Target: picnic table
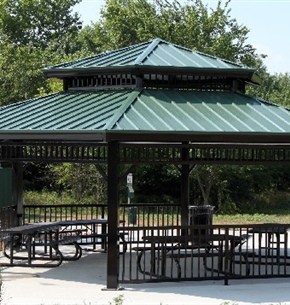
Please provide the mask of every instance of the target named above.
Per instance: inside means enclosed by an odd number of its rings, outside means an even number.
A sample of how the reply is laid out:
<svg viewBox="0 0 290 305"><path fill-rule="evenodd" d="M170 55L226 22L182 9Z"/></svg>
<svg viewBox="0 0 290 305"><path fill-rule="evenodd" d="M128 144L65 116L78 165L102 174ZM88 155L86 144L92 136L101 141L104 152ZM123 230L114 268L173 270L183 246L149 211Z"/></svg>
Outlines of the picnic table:
<svg viewBox="0 0 290 305"><path fill-rule="evenodd" d="M94 219L88 219L70 220L58 221L57 223L60 227L59 235L72 235L70 236L77 235L79 239L78 245L85 245L92 244L93 248L92 250L96 250L96 246L99 242L102 246L102 248L105 252L107 248L106 238L107 240L107 223L108 223L107 219L99 218ZM86 250L91 250L91 249L86 248Z"/></svg>
<svg viewBox="0 0 290 305"><path fill-rule="evenodd" d="M107 228L108 220L103 218L97 218L95 219L68 220L56 222L61 226L60 235L65 234L65 235L76 234L80 239L77 243L82 246L89 245L93 245L92 249L90 248L83 248L87 251L98 251L95 246L100 243L102 251L107 252L107 236L108 238ZM121 255L127 251L127 242L125 237L128 233L124 231L119 231L119 237L121 242L122 248L120 251Z"/></svg>
<svg viewBox="0 0 290 305"><path fill-rule="evenodd" d="M266 259L266 262L274 264L275 263L273 259L275 259L278 265L283 258L283 264L289 265L285 260L290 258L290 255L288 255L288 235L290 228L286 226L280 225L276 223L265 223L260 226L249 230L249 232L258 237L257 243L257 247L256 251L259 251L255 256L261 259Z"/></svg>
<svg viewBox="0 0 290 305"><path fill-rule="evenodd" d="M243 263L246 264L246 273L249 274L250 270L246 251L242 251L241 247L248 239L250 235L238 235L224 234L213 234L202 236L193 237L188 235L182 236L157 236L151 235L147 236L143 236L144 246L140 246L133 248L138 252L137 261L138 270L142 273L152 276L161 277L161 278L166 277L166 260L169 258L174 260L177 266L179 279L181 276L181 269L180 260L183 258L202 258L205 269L220 273L224 273L231 274L233 265L236 261L236 256L243 260ZM146 251L150 253L150 270L144 270L141 261ZM217 268L207 266L207 258L212 258L217 257L218 261ZM155 265L160 262L161 268L159 268Z"/></svg>
<svg viewBox="0 0 290 305"><path fill-rule="evenodd" d="M39 267L58 266L65 260L70 261L79 259L82 255L82 246L92 244L94 249L85 248L85 250L96 250L96 245L101 243L102 250L106 252L107 248L107 219L83 219L79 220L68 220L52 222L44 222L28 224L1 230L0 233L4 242L4 249L3 254L9 259L9 263L4 263L1 265L12 266L21 266L30 267L35 266ZM126 232L120 232L119 236L123 247L121 254L125 253L127 249L127 243L125 239ZM74 245L74 254L67 253L59 246L64 245ZM44 251L36 251L42 246ZM41 263L38 261L46 261Z"/></svg>
<svg viewBox="0 0 290 305"><path fill-rule="evenodd" d="M1 265L16 266L24 266L30 267L34 266L41 267L55 267L60 265L64 260L68 261L77 260L82 257L82 249L80 245L82 236L93 238L93 243L95 246L95 238L102 236L102 238L106 238L106 232L102 234L96 232L96 225L101 224L106 225L108 220L102 219L89 219L87 220L76 220L49 222L44 222L27 224L20 226L4 229L0 231L4 245L4 255L9 259L9 263L4 263ZM64 245L74 245L74 250L73 254L67 254L59 248ZM90 228L90 234L82 235L82 230L79 226L84 226L88 231ZM36 251L42 246L43 251ZM39 261L46 261L43 263L39 263Z"/></svg>
<svg viewBox="0 0 290 305"><path fill-rule="evenodd" d="M48 222L46 223L34 223L0 230L1 237L4 242L4 247L3 254L9 259L9 263L1 263L2 266L14 266L33 267L31 266L39 267L50 266L55 267L60 265L64 259L58 247L58 242L57 244L58 237L59 225L55 222ZM34 245L34 239L38 234L43 234L46 240L46 244L49 248L48 252L44 252L40 255L36 256ZM39 263L39 261L45 261L45 263Z"/></svg>

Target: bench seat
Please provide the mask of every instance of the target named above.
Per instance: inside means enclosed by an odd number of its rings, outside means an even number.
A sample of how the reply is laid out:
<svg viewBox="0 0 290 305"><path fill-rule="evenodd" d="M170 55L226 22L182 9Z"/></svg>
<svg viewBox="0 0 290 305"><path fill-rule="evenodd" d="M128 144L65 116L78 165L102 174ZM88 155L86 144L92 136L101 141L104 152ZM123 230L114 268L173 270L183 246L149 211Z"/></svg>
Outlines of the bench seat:
<svg viewBox="0 0 290 305"><path fill-rule="evenodd" d="M51 247L55 250L57 249L59 252L59 246L64 245L74 245L75 249L74 255L65 255L61 252L63 260L69 261L76 260L80 259L82 255L82 249L78 242L81 238L78 236L73 236L67 235L69 236L64 236L60 239L56 240L48 241L42 239L40 240L35 240L32 245L34 253L35 253L35 247L42 246L47 247Z"/></svg>

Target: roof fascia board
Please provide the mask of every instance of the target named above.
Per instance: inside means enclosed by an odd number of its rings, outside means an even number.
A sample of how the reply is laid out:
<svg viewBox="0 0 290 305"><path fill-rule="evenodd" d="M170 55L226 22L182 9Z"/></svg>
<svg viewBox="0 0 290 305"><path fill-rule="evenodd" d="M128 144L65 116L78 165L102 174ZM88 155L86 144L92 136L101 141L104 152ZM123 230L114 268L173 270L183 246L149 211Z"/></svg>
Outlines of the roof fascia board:
<svg viewBox="0 0 290 305"><path fill-rule="evenodd" d="M257 133L253 134L247 133L240 134L234 133L208 133L189 133L177 132L173 133L167 132L142 132L127 133L123 131L115 131L106 132L106 141L120 141L124 142L128 141L141 142L179 142L186 141L193 142L214 143L218 142L229 143L237 143L235 144L244 143L273 143L277 144L281 143L290 144L290 133L279 134L275 133L276 134Z"/></svg>
<svg viewBox="0 0 290 305"><path fill-rule="evenodd" d="M98 74L126 73L137 75L148 73L166 73L171 74L182 73L188 75L202 75L219 76L238 77L246 79L256 84L261 84L261 78L256 74L254 69L247 69L243 68L231 69L204 68L180 67L152 66L132 65L133 66L119 67L109 67L89 68L67 69L57 69L44 72L47 78L53 78L53 77L62 79L67 77L88 76L92 76Z"/></svg>
<svg viewBox="0 0 290 305"><path fill-rule="evenodd" d="M141 72L146 71L144 72L157 71L171 71L176 72L183 71L188 73L192 73L196 74L197 72L202 73L207 73L212 71L216 73L223 73L227 72L228 73L237 71L243 73L254 73L256 69L248 68L209 68L185 66L165 66L145 65L133 64L135 65L119 66L113 66L91 67L69 68L58 68L47 70L48 71L42 70L47 77L61 75L75 75L79 74L83 75L88 74L102 73L106 74L114 72L118 73L125 72L133 72L131 73Z"/></svg>
<svg viewBox="0 0 290 305"><path fill-rule="evenodd" d="M105 135L103 131L101 132L72 132L67 131L57 132L50 132L40 131L36 132L18 131L9 131L5 132L0 132L0 140L39 140L44 141L48 140L55 141L53 140L62 141L72 140L75 141L94 141L103 142L105 138Z"/></svg>

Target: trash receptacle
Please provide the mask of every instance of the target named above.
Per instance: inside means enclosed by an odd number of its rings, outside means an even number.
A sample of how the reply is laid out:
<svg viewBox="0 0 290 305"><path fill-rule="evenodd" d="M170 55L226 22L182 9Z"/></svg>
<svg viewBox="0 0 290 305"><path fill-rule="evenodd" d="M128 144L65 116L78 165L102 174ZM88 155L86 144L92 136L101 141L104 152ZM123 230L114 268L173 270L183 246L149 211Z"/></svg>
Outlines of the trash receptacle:
<svg viewBox="0 0 290 305"><path fill-rule="evenodd" d="M189 225L212 225L213 219L213 214L214 206L208 205L203 205L199 206L189 206ZM210 234L210 230L206 231L208 229L195 229L197 230L193 230L193 234L196 235L203 235Z"/></svg>
<svg viewBox="0 0 290 305"><path fill-rule="evenodd" d="M128 220L129 224L136 224L137 218L137 207L130 207L128 211Z"/></svg>

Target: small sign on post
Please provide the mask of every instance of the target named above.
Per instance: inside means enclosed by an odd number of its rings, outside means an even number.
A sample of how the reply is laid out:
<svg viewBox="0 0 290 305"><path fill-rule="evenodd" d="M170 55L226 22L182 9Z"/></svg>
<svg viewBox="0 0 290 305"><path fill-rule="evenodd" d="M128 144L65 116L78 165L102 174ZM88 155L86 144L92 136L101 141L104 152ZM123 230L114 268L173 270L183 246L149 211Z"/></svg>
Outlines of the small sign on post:
<svg viewBox="0 0 290 305"><path fill-rule="evenodd" d="M133 182L133 174L131 173L130 172L127 176L127 187L130 183L132 186Z"/></svg>
<svg viewBox="0 0 290 305"><path fill-rule="evenodd" d="M133 181L133 174L131 173L130 172L127 176L127 180L128 196L128 204L130 204L130 199L134 197Z"/></svg>
<svg viewBox="0 0 290 305"><path fill-rule="evenodd" d="M133 175L134 174L130 173L127 175L127 179L128 199L128 204L132 203L131 202L131 198L135 197L134 196L133 181ZM135 207L129 207L128 212L128 218L129 224L136 224L137 216L137 208Z"/></svg>

